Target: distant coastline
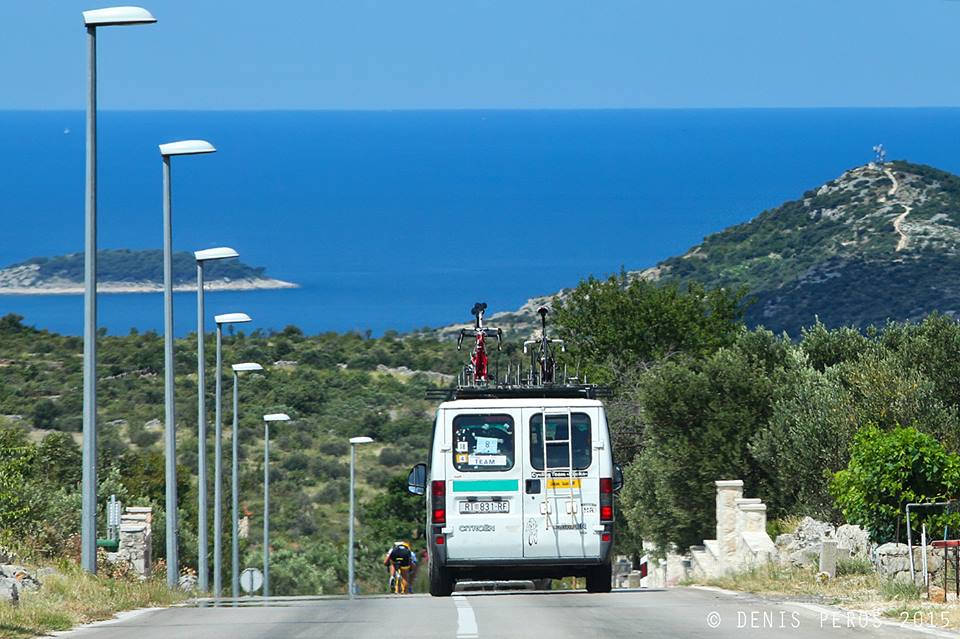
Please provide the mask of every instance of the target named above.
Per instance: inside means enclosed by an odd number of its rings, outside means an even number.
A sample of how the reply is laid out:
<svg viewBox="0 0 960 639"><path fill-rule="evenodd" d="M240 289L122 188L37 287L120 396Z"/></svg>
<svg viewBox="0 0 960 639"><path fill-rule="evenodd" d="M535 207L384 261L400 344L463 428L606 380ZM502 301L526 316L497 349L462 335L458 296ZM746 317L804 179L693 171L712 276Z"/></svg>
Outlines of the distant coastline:
<svg viewBox="0 0 960 639"><path fill-rule="evenodd" d="M79 295L84 293L84 258L82 254L75 253L61 256L36 258L0 269L0 295ZM162 254L159 250L136 251L122 249L98 251L98 292L113 294L163 292ZM214 291L239 291L299 288L295 283L268 277L262 268L249 267L237 260L211 262L205 269L206 277L205 288ZM192 254L181 252L173 255L173 287L175 291L196 291L196 262Z"/></svg>
<svg viewBox="0 0 960 639"><path fill-rule="evenodd" d="M205 291L237 291L287 289L301 288L299 284L271 278L258 278L256 279L228 280L217 280L205 282ZM5 295L80 295L84 293L84 287L82 283L63 281L65 282L48 282L27 286L0 286L0 296ZM98 282L98 293L115 294L157 293L164 291L162 285L154 282ZM183 292L196 291L196 284L175 284L173 288L174 292Z"/></svg>

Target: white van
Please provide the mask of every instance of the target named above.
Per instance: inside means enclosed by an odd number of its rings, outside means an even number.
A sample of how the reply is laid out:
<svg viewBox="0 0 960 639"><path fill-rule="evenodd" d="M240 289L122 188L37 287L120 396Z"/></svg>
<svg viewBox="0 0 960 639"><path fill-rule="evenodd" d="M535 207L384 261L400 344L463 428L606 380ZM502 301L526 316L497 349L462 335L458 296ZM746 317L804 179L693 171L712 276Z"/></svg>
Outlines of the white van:
<svg viewBox="0 0 960 639"><path fill-rule="evenodd" d="M450 596L457 579L484 580L561 578L567 576L585 577L588 592L609 592L611 588L611 550L614 538L613 494L622 485L622 472L614 465L610 437L603 404L595 398L595 386L567 386L551 389L537 388L483 389L452 391L453 400L442 403L437 412L428 464L418 464L409 472L408 491L426 495L430 593L435 596Z"/></svg>

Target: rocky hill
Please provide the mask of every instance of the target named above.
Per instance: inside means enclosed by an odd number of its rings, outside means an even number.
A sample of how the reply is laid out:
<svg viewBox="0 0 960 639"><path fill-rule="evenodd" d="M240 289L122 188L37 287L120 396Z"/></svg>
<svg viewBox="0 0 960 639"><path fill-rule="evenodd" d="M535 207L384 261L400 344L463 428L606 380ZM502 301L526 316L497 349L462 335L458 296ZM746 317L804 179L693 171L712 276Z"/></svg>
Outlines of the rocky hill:
<svg viewBox="0 0 960 639"><path fill-rule="evenodd" d="M804 194L802 198L765 212L748 222L710 236L682 256L670 258L641 275L663 281L697 280L712 286L745 287L756 300L747 313L748 323L795 333L818 317L829 326L848 324L862 327L894 320L915 320L934 310L953 316L960 308L960 177L926 166L894 161L884 166L870 165L851 169L833 181Z"/></svg>
<svg viewBox="0 0 960 639"><path fill-rule="evenodd" d="M834 180L803 194L801 198L761 213L752 220L709 236L685 253L632 275L664 282L699 281L710 287L747 288L753 301L746 314L746 322L795 335L818 318L829 326L882 324L887 320L916 320L934 310L954 317L960 310L960 177L928 166L898 161L881 165L871 164L850 169ZM490 323L523 331L533 331L536 306L556 296L533 298L520 310L491 316ZM456 326L439 330L442 335L460 328Z"/></svg>
<svg viewBox="0 0 960 639"><path fill-rule="evenodd" d="M84 256L81 252L60 256L35 258L0 269L0 294L78 294L83 292L84 272ZM158 250L134 251L122 249L118 250L102 250L98 252L98 290L109 293L149 292L162 290L162 252ZM210 262L205 267L205 282L210 289L231 290L294 288L296 284L267 277L263 268L249 266L237 260L219 260ZM178 252L173 255L173 277L175 290L196 290L196 263L192 254L187 252Z"/></svg>

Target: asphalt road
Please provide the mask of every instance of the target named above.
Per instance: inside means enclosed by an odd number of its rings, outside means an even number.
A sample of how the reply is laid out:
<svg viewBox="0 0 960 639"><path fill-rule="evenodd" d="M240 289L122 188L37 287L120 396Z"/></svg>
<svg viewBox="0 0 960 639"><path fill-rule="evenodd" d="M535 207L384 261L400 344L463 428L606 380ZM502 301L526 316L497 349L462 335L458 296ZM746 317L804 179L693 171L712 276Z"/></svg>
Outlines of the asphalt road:
<svg viewBox="0 0 960 639"><path fill-rule="evenodd" d="M750 596L683 588L663 591L647 590L619 591L609 594L588 594L584 592L473 593L444 598L415 595L391 597L362 597L351 601L340 598L298 598L272 601L270 607L258 603L231 607L184 607L151 611L62 634L71 639L220 639L365 638L388 639L395 637L471 639L527 638L548 639L574 638L645 637L664 639L701 637L721 639L736 638L893 638L958 635L936 630L921 632L892 620L881 624L873 618L812 605L763 601Z"/></svg>

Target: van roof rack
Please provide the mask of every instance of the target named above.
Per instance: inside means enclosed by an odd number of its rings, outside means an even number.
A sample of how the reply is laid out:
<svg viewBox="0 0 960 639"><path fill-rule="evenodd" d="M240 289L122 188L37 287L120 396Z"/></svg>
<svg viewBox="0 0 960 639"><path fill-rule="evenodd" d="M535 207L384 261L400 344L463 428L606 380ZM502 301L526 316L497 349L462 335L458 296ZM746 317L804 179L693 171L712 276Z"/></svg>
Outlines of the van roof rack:
<svg viewBox="0 0 960 639"><path fill-rule="evenodd" d="M464 399L511 399L534 398L589 399L609 398L613 395L610 387L591 384L549 384L547 385L461 385L450 388L440 388L426 389L426 399L448 401Z"/></svg>
<svg viewBox="0 0 960 639"><path fill-rule="evenodd" d="M608 398L612 396L612 391L609 387L586 383L588 378L579 376L579 369L570 377L565 364L560 370L554 351L555 346L566 353L564 340L549 337L547 333L547 316L551 309L541 305L537 310L541 320L541 336L537 339L523 341L523 353L530 355L529 368L525 371L522 364L508 365L506 375L501 378L499 374L499 357L496 363L496 372L491 376L489 369L489 359L486 350L486 337L497 339L497 351L501 350L503 330L483 326L484 314L489 306L484 302L477 302L471 310L474 320L473 330L461 329L457 342L457 349L461 349L465 337L472 334L475 342L470 361L457 376L456 385L448 388L430 388L425 392L426 399L432 400L545 398L582 399Z"/></svg>

